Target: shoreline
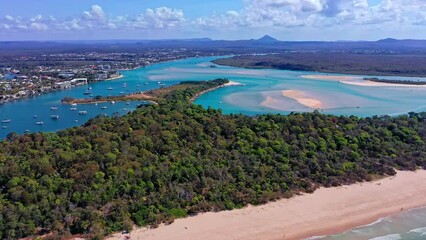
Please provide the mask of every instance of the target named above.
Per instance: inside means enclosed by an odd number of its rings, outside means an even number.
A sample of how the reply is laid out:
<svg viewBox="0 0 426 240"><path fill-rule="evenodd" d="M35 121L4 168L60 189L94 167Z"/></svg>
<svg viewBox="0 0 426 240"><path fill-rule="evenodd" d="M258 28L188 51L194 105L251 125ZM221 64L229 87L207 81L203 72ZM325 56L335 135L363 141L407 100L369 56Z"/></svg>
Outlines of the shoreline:
<svg viewBox="0 0 426 240"><path fill-rule="evenodd" d="M237 62L223 62L222 60L232 59L233 57L248 56L255 56L252 54L239 54L229 57L222 57L211 61L211 62L220 66L247 69L255 69L276 70L296 72L308 72L312 73L333 74L337 74L353 76L357 76L362 75L374 77L376 76L397 77L405 77L422 78L426 78L426 74L401 74L401 75L393 73L381 72L377 72L363 71L359 70L344 72L346 71L324 70L320 70L308 69L304 70L300 69L296 69L284 68L269 66L242 65ZM264 54L256 54L259 55L269 55L268 52ZM280 53L271 53L270 55L274 55Z"/></svg>
<svg viewBox="0 0 426 240"><path fill-rule="evenodd" d="M204 94L208 92L210 92L218 89L223 87L234 86L244 86L244 84L233 81L229 81L228 83L212 88L198 93L191 98L190 101L192 103L198 98Z"/></svg>
<svg viewBox="0 0 426 240"><path fill-rule="evenodd" d="M103 81L109 81L123 78L124 76L125 75L121 74L119 76L108 78Z"/></svg>
<svg viewBox="0 0 426 240"><path fill-rule="evenodd" d="M379 82L376 81L364 80L364 77L358 76L354 76L346 75L348 76L332 75L302 75L301 77L306 79L315 80L321 80L332 81L350 85L352 85L370 87L403 87L410 88L408 87L415 88L426 88L426 85L412 84L391 83Z"/></svg>
<svg viewBox="0 0 426 240"><path fill-rule="evenodd" d="M119 96L115 96L104 98L99 99L89 98L76 99L66 100L61 100L62 105L63 104L88 104L103 103L115 101L144 101L149 102L155 104L157 104L157 102L153 101L155 98L146 94L146 91L142 92L138 92L126 95Z"/></svg>
<svg viewBox="0 0 426 240"><path fill-rule="evenodd" d="M134 230L128 234L115 233L107 239L124 239L128 236L132 239L155 240L169 240L171 235L175 240L192 239L203 239L207 240L224 239L233 239L250 240L263 239L268 240L283 239L287 240L337 234L372 223L379 219L399 212L426 206L426 185L422 183L426 180L426 170L419 170L415 172L400 171L394 176L388 177L371 182L366 182L331 188L321 188L310 194L304 194L288 199L283 199L258 206L249 206L242 209L213 213L211 212L177 220L170 225L161 225L157 229L139 228Z"/></svg>

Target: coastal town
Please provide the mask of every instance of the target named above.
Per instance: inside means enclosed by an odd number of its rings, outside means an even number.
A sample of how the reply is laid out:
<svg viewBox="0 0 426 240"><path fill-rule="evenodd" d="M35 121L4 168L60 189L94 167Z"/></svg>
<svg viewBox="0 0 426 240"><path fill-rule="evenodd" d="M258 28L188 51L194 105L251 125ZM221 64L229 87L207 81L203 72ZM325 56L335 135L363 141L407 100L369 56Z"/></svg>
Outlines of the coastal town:
<svg viewBox="0 0 426 240"><path fill-rule="evenodd" d="M122 77L120 71L133 69L146 66L151 64L179 59L193 56L197 56L198 53L182 48L178 49L152 49L144 51L140 53L118 52L111 52L107 53L99 52L81 52L21 55L10 57L1 56L0 71L0 104L16 100L37 96L46 93L83 85L95 82L114 79Z"/></svg>

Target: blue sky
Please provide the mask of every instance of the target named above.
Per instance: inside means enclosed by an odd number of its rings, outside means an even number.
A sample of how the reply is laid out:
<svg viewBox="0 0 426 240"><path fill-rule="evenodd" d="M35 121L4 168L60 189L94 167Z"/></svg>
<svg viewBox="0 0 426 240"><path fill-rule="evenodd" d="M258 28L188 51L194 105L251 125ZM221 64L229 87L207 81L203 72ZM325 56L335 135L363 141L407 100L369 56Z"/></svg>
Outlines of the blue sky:
<svg viewBox="0 0 426 240"><path fill-rule="evenodd" d="M257 38L267 34L282 40L374 40L388 37L409 39L418 38L426 39L426 0L214 0L210 1L196 0L22 0L0 0L0 40L75 40L98 39L157 39L209 37L215 39L230 39Z"/></svg>

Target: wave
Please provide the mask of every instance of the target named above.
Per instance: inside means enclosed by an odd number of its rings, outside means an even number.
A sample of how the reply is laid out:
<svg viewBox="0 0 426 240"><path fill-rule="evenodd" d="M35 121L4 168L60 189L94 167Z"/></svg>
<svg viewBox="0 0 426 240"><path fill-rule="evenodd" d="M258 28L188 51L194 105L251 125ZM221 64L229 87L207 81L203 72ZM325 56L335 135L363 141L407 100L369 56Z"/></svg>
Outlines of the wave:
<svg viewBox="0 0 426 240"><path fill-rule="evenodd" d="M424 228L417 228L409 231L409 233L419 233L421 237L422 236L426 236L426 227L422 227Z"/></svg>
<svg viewBox="0 0 426 240"><path fill-rule="evenodd" d="M312 237L306 238L303 240L315 240L322 239L328 236L314 236Z"/></svg>
<svg viewBox="0 0 426 240"><path fill-rule="evenodd" d="M360 226L354 229L356 229L370 227L377 224L384 222L388 222L391 223L392 221L387 217L383 217L381 218L380 218L377 220L371 223L364 225Z"/></svg>
<svg viewBox="0 0 426 240"><path fill-rule="evenodd" d="M391 235L382 236L369 239L370 240L397 240L402 239L400 234L389 234Z"/></svg>

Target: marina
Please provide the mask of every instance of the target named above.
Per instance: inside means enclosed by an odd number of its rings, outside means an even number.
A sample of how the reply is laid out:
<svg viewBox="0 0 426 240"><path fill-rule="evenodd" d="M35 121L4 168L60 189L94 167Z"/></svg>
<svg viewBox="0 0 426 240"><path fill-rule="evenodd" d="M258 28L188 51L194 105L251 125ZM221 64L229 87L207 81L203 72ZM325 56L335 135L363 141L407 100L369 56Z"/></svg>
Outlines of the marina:
<svg viewBox="0 0 426 240"><path fill-rule="evenodd" d="M385 114L394 115L403 114L412 111L418 112L426 109L426 88L408 86L403 88L389 87L359 86L357 81L350 82L321 79L330 76L326 74L314 73L321 76L319 79L305 78L313 73L292 71L261 69L255 70L222 66L210 67L210 61L222 57L203 57L201 58L192 58L151 65L144 68L126 71L122 72L123 78L112 81L100 82L55 92L32 98L9 103L0 106L0 116L5 120L9 119L14 121L7 123L9 128L0 130L0 137L4 138L11 130L19 133L40 131L40 128L28 129L33 123L31 119L36 118L44 122L43 131L55 131L66 128L79 125L100 114L105 114L110 116L114 113L124 114L135 109L139 104L147 104L141 101L109 101L109 105L106 109L103 103L99 108L97 102L90 104L60 104L61 100L66 97L78 99L82 97L82 92L89 91L95 96L121 96L124 88L126 93L136 93L171 85L184 81L206 80L225 77L245 85L238 87L222 88L203 94L196 99L195 103L206 107L221 108L224 113L241 113L251 115L266 113L276 113L287 114L293 112L311 112L316 109L308 106L312 103L321 103L319 111L323 113L339 115L352 114L358 116L369 116ZM60 121L48 121L51 115L60 115ZM339 102L332 101L336 98L343 99ZM293 90L288 92L283 95L283 90ZM305 95L312 100L302 99Z"/></svg>

